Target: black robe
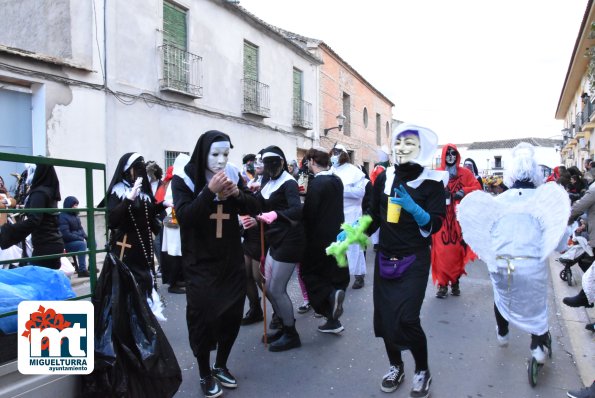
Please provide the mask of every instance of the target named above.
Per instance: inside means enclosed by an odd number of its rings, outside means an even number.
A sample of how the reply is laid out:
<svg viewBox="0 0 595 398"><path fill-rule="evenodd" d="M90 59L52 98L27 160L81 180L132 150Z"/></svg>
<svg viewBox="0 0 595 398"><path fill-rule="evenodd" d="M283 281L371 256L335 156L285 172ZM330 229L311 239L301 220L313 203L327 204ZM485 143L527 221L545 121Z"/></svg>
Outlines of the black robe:
<svg viewBox="0 0 595 398"><path fill-rule="evenodd" d="M4 224L0 230L0 248L5 249L23 241L30 233L33 250L32 256L59 254L64 253L64 242L59 229L58 212L46 213L28 213L26 219L13 224ZM53 166L40 164L36 169L29 193L25 201L25 208L57 208L57 203L60 199L58 179ZM35 260L31 264L54 269L60 269L60 258L39 261Z"/></svg>
<svg viewBox="0 0 595 398"><path fill-rule="evenodd" d="M310 183L306 195L303 208L303 215L304 227L307 232L306 237L306 244L301 265L301 275L307 290L309 301L317 313L330 317L332 310L328 298L335 289L345 290L348 286L350 277L348 267L338 267L335 257L326 255L326 247L336 240L336 236L340 231L340 227L344 220L343 203L343 185L340 178L335 175L317 175Z"/></svg>
<svg viewBox="0 0 595 398"><path fill-rule="evenodd" d="M297 263L301 261L305 243L304 236L304 230L302 222L302 207L299 195L297 182L293 178L286 181L266 199L262 196L261 191L257 195L262 207L262 212L276 211L277 215L277 219L265 227L265 239L269 246L269 250L273 259L280 262L293 263Z"/></svg>
<svg viewBox="0 0 595 398"><path fill-rule="evenodd" d="M120 198L115 194L110 194L107 207L109 212L108 224L111 231L110 242L111 252L119 258L123 247L117 243L123 243L124 236L126 236L126 245L130 245L130 248L124 248L122 261L131 271L142 293L147 297L151 295L153 284L154 261L153 252L153 233L159 233L160 223L157 217L163 206L156 205L147 197L145 201L139 196L133 202L124 197Z"/></svg>
<svg viewBox="0 0 595 398"><path fill-rule="evenodd" d="M191 349L196 357L206 354L222 341L232 345L240 328L246 291L246 277L240 231L239 214L256 214L260 212L257 200L244 186L242 176L237 175L239 196L219 201L214 193L209 190L205 175L208 152L213 141L222 139L230 140L226 134L216 131L208 131L200 137L190 161L184 169L186 174L192 181L194 186L192 190L180 175L174 175L171 184L176 214L180 228L183 267L186 280L187 306L187 322Z"/></svg>
<svg viewBox="0 0 595 398"><path fill-rule="evenodd" d="M407 181L414 180L423 170L419 165L405 164L398 167L390 192L402 184L416 203L429 213L431 221L423 228L431 233L426 237L421 235L419 226L407 211L401 210L399 223L387 223L387 212L388 196L384 192L386 177L386 170L377 177L374 187L370 212L373 222L367 232L372 233L380 227L378 249L375 261L373 299L374 305L374 329L376 337L383 337L392 343L404 348L416 345L419 337L418 329L412 330L409 325L418 321L424 297L430 269L430 253L431 235L440 229L445 213L444 186L442 182L431 180L424 180L416 190L406 185ZM417 258L407 271L398 279L386 279L379 277L378 260L379 253L400 258L414 254Z"/></svg>

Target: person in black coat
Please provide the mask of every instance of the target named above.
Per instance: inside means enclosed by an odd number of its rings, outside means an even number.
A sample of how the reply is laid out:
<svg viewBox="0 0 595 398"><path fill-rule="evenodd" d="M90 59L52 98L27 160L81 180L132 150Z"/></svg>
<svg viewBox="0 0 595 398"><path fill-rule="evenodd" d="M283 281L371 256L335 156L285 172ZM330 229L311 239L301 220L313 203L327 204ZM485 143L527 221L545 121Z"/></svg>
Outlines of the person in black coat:
<svg viewBox="0 0 595 398"><path fill-rule="evenodd" d="M58 215L55 211L45 213L28 213L26 219L13 224L4 224L0 230L0 248L5 249L13 245L24 241L30 233L33 249L33 256L60 254L64 252L64 243L58 227ZM28 182L31 186L25 201L25 208L40 208L57 209L57 203L61 200L58 177L53 166L44 164L34 165L28 166ZM60 258L45 260L35 260L30 264L55 269L60 269Z"/></svg>
<svg viewBox="0 0 595 398"><path fill-rule="evenodd" d="M303 260L301 264L303 280L307 289L310 302L316 312L327 318L326 323L318 327L319 332L339 334L344 328L339 320L343 312L343 303L350 278L348 267L338 267L335 257L326 255L326 249L335 239L344 220L343 201L343 184L340 178L330 171L330 157L327 152L313 149L307 151L308 166L315 176L310 182L304 203L303 212L304 227L307 232Z"/></svg>
<svg viewBox="0 0 595 398"><path fill-rule="evenodd" d="M81 220L77 213L69 212L61 212L59 216L59 222L60 232L63 238L66 252L72 252L87 251L86 239L87 241L87 235L82 226ZM85 254L81 254L77 256L78 258L78 277L89 277L90 275L87 269L86 256ZM78 199L73 196L68 196L63 203L63 208L68 209L78 207L79 203Z"/></svg>
<svg viewBox="0 0 595 398"><path fill-rule="evenodd" d="M188 163L181 174L176 171L171 183L176 214L180 229L183 264L186 281L187 304L186 315L191 350L197 359L201 387L206 396L220 396L222 387L237 388L237 382L227 368L227 361L240 328L246 291L246 277L238 214L255 214L259 212L258 204L253 195L246 190L238 169L227 161L232 144L228 135L220 131L210 130L201 135ZM210 367L210 351L217 349L214 367Z"/></svg>

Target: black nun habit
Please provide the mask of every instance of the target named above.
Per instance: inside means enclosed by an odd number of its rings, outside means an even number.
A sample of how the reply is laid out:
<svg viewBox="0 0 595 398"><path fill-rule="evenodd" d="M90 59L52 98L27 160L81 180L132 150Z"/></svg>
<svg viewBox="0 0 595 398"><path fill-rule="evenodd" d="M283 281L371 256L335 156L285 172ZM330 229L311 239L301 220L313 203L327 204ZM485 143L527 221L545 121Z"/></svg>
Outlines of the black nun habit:
<svg viewBox="0 0 595 398"><path fill-rule="evenodd" d="M246 291L246 282L238 214L255 214L259 212L257 201L244 187L244 183L236 167L228 163L225 168L226 177L236 184L240 195L220 200L207 186L213 173L207 168L211 145L215 142L227 140L232 148L228 134L213 130L201 135L192 154L189 162L185 167L185 176L174 175L171 184L176 213L180 228L184 272L187 279L187 321L191 348L198 361L201 378L210 375L209 351L218 347L216 364L224 367L240 327Z"/></svg>

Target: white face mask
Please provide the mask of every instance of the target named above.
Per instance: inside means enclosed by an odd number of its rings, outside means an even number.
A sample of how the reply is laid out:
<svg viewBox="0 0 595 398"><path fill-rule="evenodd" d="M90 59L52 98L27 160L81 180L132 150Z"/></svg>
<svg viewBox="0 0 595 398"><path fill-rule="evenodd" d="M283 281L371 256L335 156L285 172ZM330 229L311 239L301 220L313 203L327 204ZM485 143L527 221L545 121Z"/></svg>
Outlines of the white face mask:
<svg viewBox="0 0 595 398"><path fill-rule="evenodd" d="M332 155L330 159L333 166L335 167L339 166L339 156L335 155Z"/></svg>
<svg viewBox="0 0 595 398"><path fill-rule="evenodd" d="M230 141L217 141L212 144L209 151L208 158L207 167L211 172L216 173L224 169L227 163L230 150Z"/></svg>
<svg viewBox="0 0 595 398"><path fill-rule="evenodd" d="M393 149L393 156L396 164L403 164L412 161L418 157L420 153L420 142L419 137L414 134L405 134L407 135L398 136L395 141Z"/></svg>

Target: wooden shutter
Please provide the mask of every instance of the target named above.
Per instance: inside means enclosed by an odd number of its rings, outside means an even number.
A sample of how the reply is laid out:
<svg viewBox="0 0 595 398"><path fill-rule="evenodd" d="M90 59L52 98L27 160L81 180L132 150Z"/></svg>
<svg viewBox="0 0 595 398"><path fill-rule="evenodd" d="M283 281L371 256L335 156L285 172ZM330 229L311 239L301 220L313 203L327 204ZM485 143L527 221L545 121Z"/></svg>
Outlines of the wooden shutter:
<svg viewBox="0 0 595 398"><path fill-rule="evenodd" d="M164 2L163 5L163 44L169 44L173 45L187 52L187 30L186 11L170 3Z"/></svg>
<svg viewBox="0 0 595 398"><path fill-rule="evenodd" d="M254 81L258 81L258 47L255 46L247 42L244 42L244 79L249 79Z"/></svg>
<svg viewBox="0 0 595 398"><path fill-rule="evenodd" d="M302 99L302 71L299 70L294 68L293 71L293 96L294 100L299 101L303 100Z"/></svg>

